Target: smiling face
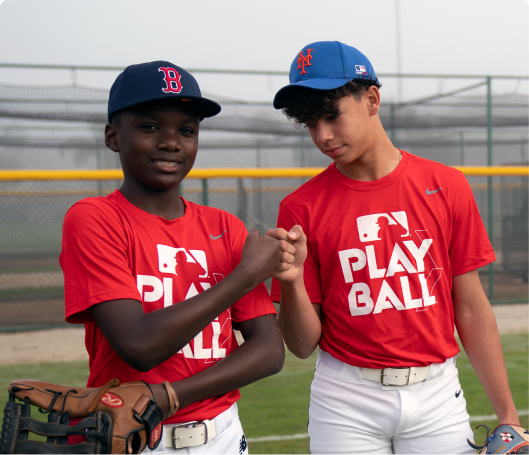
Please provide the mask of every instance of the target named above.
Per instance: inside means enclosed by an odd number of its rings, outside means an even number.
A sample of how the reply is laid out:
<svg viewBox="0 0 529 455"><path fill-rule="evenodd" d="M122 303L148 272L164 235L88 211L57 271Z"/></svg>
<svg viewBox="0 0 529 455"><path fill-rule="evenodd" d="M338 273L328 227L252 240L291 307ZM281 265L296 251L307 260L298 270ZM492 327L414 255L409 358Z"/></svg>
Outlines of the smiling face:
<svg viewBox="0 0 529 455"><path fill-rule="evenodd" d="M357 160L365 157L373 147L377 140L378 124L376 120L379 106L379 93L377 87L372 87L358 100L352 96L345 96L337 102L338 111L336 115L330 114L317 120L315 124L307 124L313 142L320 151L330 157L340 166L346 166Z"/></svg>
<svg viewBox="0 0 529 455"><path fill-rule="evenodd" d="M105 137L106 146L119 153L124 173L124 182L123 187L136 193L146 193L169 191L176 188L189 172L194 164L198 147L199 117L182 102L157 102L137 106L120 113L106 126Z"/></svg>

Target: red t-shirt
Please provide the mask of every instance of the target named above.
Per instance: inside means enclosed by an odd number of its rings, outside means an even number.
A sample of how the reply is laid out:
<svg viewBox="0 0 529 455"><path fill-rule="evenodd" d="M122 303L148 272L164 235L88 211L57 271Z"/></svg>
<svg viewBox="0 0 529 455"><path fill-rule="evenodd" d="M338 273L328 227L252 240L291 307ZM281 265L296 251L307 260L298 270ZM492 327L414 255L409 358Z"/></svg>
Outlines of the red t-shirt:
<svg viewBox="0 0 529 455"><path fill-rule="evenodd" d="M461 172L440 164L411 155L403 151L401 163L392 173L378 180L367 182L353 180L341 174L333 164L283 200L279 209L278 226L288 230L295 224L301 225L308 238L308 255L304 267L304 283L311 301L322 304L322 334L320 348L350 365L372 368L422 366L442 362L460 352L454 334L454 312L451 298L452 276L466 273L494 261L495 257L468 182ZM274 280L272 288L272 301L280 300L279 283Z"/></svg>
<svg viewBox="0 0 529 455"><path fill-rule="evenodd" d="M118 190L106 197L87 198L78 202L67 212L63 227L62 251L60 261L65 277L66 322L84 323L86 331L85 343L89 354L90 373L88 387L99 387L114 377L123 382L142 380L150 383L173 382L192 376L214 364L238 347L232 328L232 321L243 321L276 312L263 283L238 301L211 323L177 354L146 373L135 370L119 357L110 345L91 316L90 307L102 302L118 299L132 299L142 302L145 311L149 312L177 303L200 293L214 285L230 273L240 261L242 248L247 235L244 224L234 216L226 212L185 201L186 211L183 217L170 221L145 212L128 202ZM176 423L212 418L228 408L240 397L239 390L203 400L182 409L165 423Z"/></svg>

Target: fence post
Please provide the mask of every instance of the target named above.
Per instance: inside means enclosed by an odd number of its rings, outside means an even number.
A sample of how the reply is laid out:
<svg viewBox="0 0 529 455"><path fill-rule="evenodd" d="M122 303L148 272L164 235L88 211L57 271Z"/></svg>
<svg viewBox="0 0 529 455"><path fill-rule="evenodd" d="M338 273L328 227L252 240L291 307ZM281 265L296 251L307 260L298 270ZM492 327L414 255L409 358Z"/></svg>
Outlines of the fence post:
<svg viewBox="0 0 529 455"><path fill-rule="evenodd" d="M489 75L487 78L487 152L487 165L492 167L493 163L492 122L492 103L491 82L491 78ZM493 223L494 219L493 195L493 177L489 175L488 179L488 236L492 246L494 242ZM489 300L494 299L494 267L492 262L489 266Z"/></svg>
<svg viewBox="0 0 529 455"><path fill-rule="evenodd" d="M395 129L395 120L394 115L395 105L393 102L390 106L390 116L391 132L390 136L392 144L396 147L395 142L395 136L396 138Z"/></svg>
<svg viewBox="0 0 529 455"><path fill-rule="evenodd" d="M205 177L203 180L202 178L202 203L204 206L208 206L208 181Z"/></svg>
<svg viewBox="0 0 529 455"><path fill-rule="evenodd" d="M464 135L464 131L460 130L462 131L459 131L459 136L460 156L460 165L463 166L465 165L465 152Z"/></svg>
<svg viewBox="0 0 529 455"><path fill-rule="evenodd" d="M305 167L305 143L303 131L300 135L300 167Z"/></svg>
<svg viewBox="0 0 529 455"><path fill-rule="evenodd" d="M244 187L244 183L242 177L237 179L238 203L238 211L237 215L240 220L242 220L245 225L247 225L249 220L248 211L248 200L246 192Z"/></svg>
<svg viewBox="0 0 529 455"><path fill-rule="evenodd" d="M256 178L255 181L254 188L257 188L257 193L255 194L256 202L258 226L259 230L262 231L261 227L264 226L263 218L262 201L262 182L260 178ZM256 162L257 168L261 168L261 142L258 140L256 143Z"/></svg>
<svg viewBox="0 0 529 455"><path fill-rule="evenodd" d="M95 147L95 151L96 169L100 170L104 166L102 166L100 154L100 150L97 143L96 143ZM99 178L97 181L97 195L99 196L103 196L103 189L102 182Z"/></svg>

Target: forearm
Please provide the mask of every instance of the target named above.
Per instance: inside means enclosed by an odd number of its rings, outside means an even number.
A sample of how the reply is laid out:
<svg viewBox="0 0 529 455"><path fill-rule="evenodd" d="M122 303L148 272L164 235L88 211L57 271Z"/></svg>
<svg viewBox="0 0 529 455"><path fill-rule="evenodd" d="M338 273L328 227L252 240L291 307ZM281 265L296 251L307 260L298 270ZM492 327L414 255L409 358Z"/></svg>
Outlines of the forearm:
<svg viewBox="0 0 529 455"><path fill-rule="evenodd" d="M286 345L293 354L300 358L307 358L312 354L318 345L321 337L322 331L320 318L307 293L302 278L294 282L281 282L281 304L278 319L278 323Z"/></svg>
<svg viewBox="0 0 529 455"><path fill-rule="evenodd" d="M149 345L147 349L151 354L157 350L166 351L163 357L169 357L184 346L213 320L251 290L254 286L244 286L236 273L232 273L213 287L191 298L160 310L144 314L140 323L146 332L144 336L145 340ZM171 347L164 348L167 343L167 335L169 331L174 338Z"/></svg>
<svg viewBox="0 0 529 455"><path fill-rule="evenodd" d="M195 402L211 397L221 395L245 386L258 380L277 373L281 370L284 360L284 346L280 332L275 322L275 315L267 315L262 317L269 323L260 332L250 337L240 346L226 357L199 373L186 379L172 383L180 404L180 408L185 407ZM159 386L154 386L157 401L159 401L163 412L168 411L168 403L164 389ZM270 323L273 317L273 328Z"/></svg>
<svg viewBox="0 0 529 455"><path fill-rule="evenodd" d="M255 284L251 281L245 282L244 275L234 271L219 283L207 290L191 298L168 307L145 313L140 302L132 301L119 301L107 302L92 308L92 313L102 331L116 351L128 364L141 371L147 371L174 355L181 349L220 314L253 288ZM120 323L119 327L112 325L114 320L119 317Z"/></svg>
<svg viewBox="0 0 529 455"><path fill-rule="evenodd" d="M282 367L284 359L284 347L279 330L275 328L276 334L266 341L266 346L259 346L259 341L250 339L244 343L228 356L211 367L192 377L172 384L179 398L182 408L192 403L209 397L221 395L245 386L265 377L278 373Z"/></svg>
<svg viewBox="0 0 529 455"><path fill-rule="evenodd" d="M508 423L519 424L519 420L512 397L508 382L508 378L503 355L501 343L495 317L491 307L484 293L469 288L465 297L474 301L474 305L468 305L464 310L456 311L456 325L458 333L466 353L501 423Z"/></svg>

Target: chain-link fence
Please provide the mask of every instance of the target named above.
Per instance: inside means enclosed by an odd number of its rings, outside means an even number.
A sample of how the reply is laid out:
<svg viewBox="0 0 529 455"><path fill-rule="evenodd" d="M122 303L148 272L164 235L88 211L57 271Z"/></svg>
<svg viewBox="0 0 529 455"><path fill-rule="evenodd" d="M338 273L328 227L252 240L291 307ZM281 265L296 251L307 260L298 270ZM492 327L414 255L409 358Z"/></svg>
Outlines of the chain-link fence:
<svg viewBox="0 0 529 455"><path fill-rule="evenodd" d="M23 180L0 182L0 330L63 324L63 281L58 261L63 216L69 207L81 198L107 194L121 185L119 180L84 181L80 180ZM412 102L383 104L380 113L384 127L395 145L414 154L452 166L528 165L528 95L517 93L493 94L494 80L483 78L479 83L450 93L440 94ZM0 169L119 169L119 157L104 146L103 137L108 91L76 87L28 87L0 85ZM306 129L297 128L269 105L238 103L218 100L223 108L221 115L201 123L199 154L194 168L269 168L324 167L331 162L314 147ZM497 257L496 263L479 274L493 302L527 302L528 236L528 180L526 176L468 177L485 224L492 238ZM308 179L304 178L277 178L263 179L241 178L217 179L186 179L181 188L185 198L229 211L244 221L248 228L256 226L263 230L275 225L279 201Z"/></svg>

